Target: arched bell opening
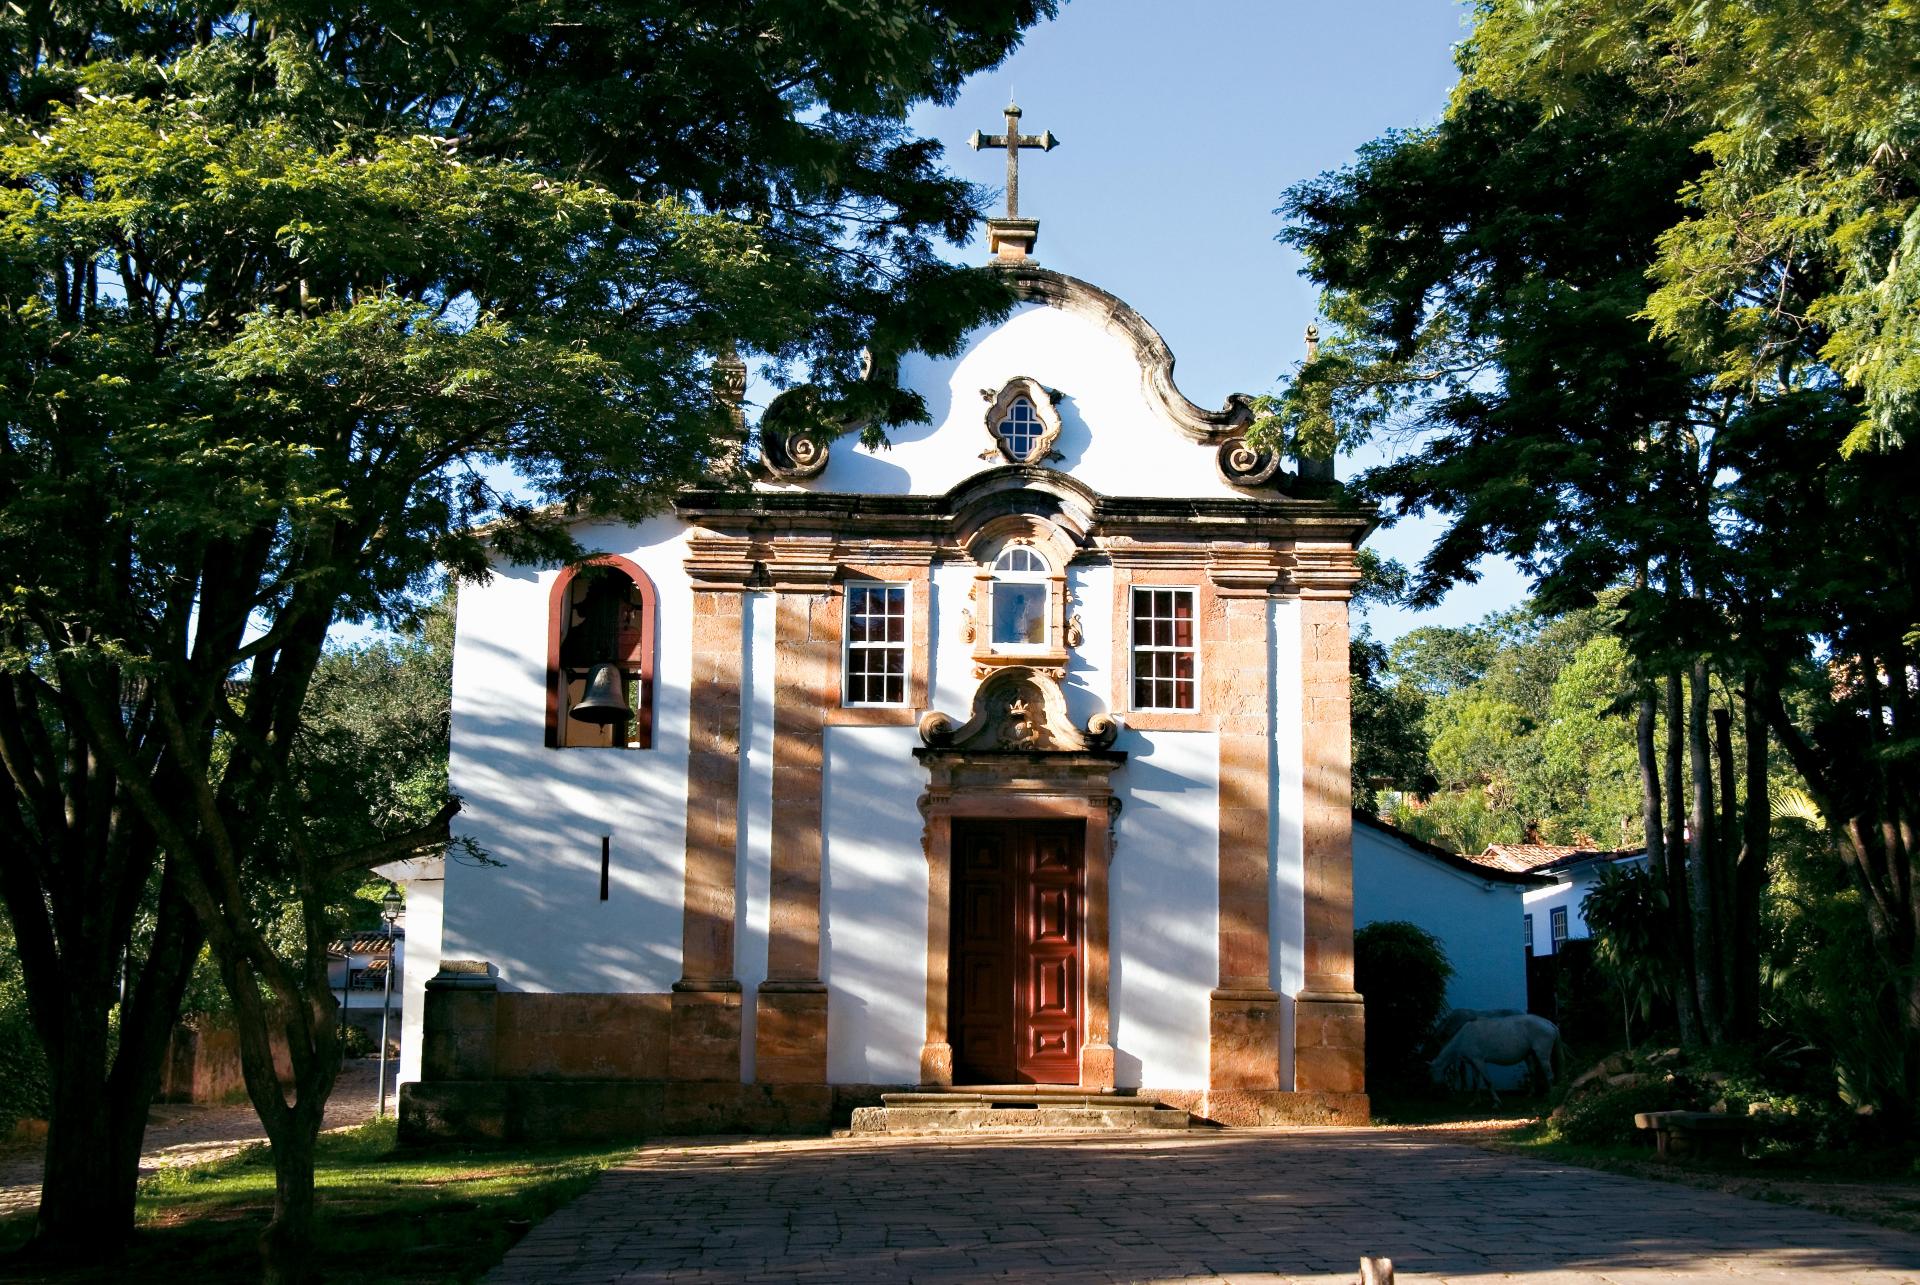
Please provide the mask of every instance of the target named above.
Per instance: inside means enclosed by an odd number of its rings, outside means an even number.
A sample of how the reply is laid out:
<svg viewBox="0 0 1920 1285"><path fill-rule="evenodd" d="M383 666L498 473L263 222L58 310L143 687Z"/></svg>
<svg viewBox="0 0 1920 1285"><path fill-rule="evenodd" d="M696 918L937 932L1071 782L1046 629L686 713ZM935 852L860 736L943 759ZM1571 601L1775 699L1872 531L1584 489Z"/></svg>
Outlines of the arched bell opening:
<svg viewBox="0 0 1920 1285"><path fill-rule="evenodd" d="M625 558L607 556L563 573L554 587L550 608L546 743L549 747L650 748L653 727L656 600L653 583L640 568Z"/></svg>

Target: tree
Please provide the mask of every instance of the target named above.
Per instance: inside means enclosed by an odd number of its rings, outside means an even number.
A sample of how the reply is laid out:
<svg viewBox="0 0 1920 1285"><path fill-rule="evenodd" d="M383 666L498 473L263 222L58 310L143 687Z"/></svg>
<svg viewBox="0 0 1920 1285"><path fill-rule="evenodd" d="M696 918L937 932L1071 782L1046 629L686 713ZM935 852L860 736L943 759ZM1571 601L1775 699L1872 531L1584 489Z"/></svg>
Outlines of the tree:
<svg viewBox="0 0 1920 1285"><path fill-rule="evenodd" d="M1577 0L1552 5L1485 4L1475 35L1475 80L1508 96L1533 98L1548 112L1581 111L1582 87L1598 77L1618 77L1703 125L1698 149L1712 161L1688 193L1692 216L1675 222L1661 238L1647 310L1659 329L1735 384L1766 385L1784 360L1839 377L1862 393L1859 414L1843 445L1848 451L1896 448L1908 440L1920 403L1920 147L1920 108L1910 91L1920 56L1920 27L1907 0L1814 0L1790 5L1758 0ZM1783 346L1777 335L1783 320L1812 342Z"/></svg>
<svg viewBox="0 0 1920 1285"><path fill-rule="evenodd" d="M940 147L905 130L907 111L1000 60L1052 3L868 0L857 13L761 0L715 4L307 3L140 5L90 1L0 14L5 116L0 140L0 376L7 394L0 458L0 757L10 786L0 810L0 877L56 1087L38 1242L48 1252L99 1254L129 1230L139 1139L164 1037L203 933L237 1010L247 1085L275 1152L277 1205L264 1245L269 1280L302 1279L312 1211L311 1145L338 1060L324 958L328 899L338 877L448 835L450 802L425 823L343 848L299 823L298 731L328 630L338 619L399 619L418 605L440 563L456 578L483 575L491 555L548 560L579 556L565 519L582 510L635 519L732 458L733 410L712 368L736 347L810 392L787 402L796 432L855 419L876 434L925 412L884 377L893 353L945 349L1009 301L999 278L942 265L932 248L977 218L975 192L939 168ZM301 906L300 952L285 958L254 915L261 880L283 879ZM146 957L136 961L112 1059L106 1038L132 919L143 897L159 906ZM296 1086L283 1094L270 1058L270 1032L287 1040ZM530 496L499 491L499 464L524 477Z"/></svg>
<svg viewBox="0 0 1920 1285"><path fill-rule="evenodd" d="M1819 5L1787 11L1753 4L1489 3L1461 56L1461 80L1440 126L1375 143L1351 170L1295 189L1288 201L1292 237L1327 290L1330 340L1289 389L1270 429L1307 445L1342 433L1405 432L1420 446L1364 483L1408 509L1441 508L1453 521L1417 576L1416 596L1429 601L1488 553L1504 553L1535 572L1544 603L1557 612L1620 589L1618 633L1635 668L1647 852L1683 940L1679 1014L1688 1037L1715 1042L1751 1029L1757 1015L1757 922L1768 849L1768 741L1776 737L1849 844L1874 943L1900 1010L1882 1013L1920 1054L1920 989L1909 851L1920 765L1913 750L1916 531L1910 517L1915 448L1862 368L1835 365L1847 345L1834 308L1855 272L1835 252L1856 231L1862 246L1886 246L1879 229L1908 208L1897 143L1846 230L1817 199L1785 251L1767 209L1747 208L1730 223L1700 203L1704 192L1745 190L1721 144L1748 126L1692 77L1769 77L1784 101L1817 105L1839 66L1787 83L1736 58L1691 58L1696 38L1719 38L1745 14L1762 34L1820 24ZM1687 247L1712 239L1746 271L1735 289L1692 291L1683 329L1671 293ZM1882 23L1892 6L1863 6L1833 28L1859 52L1903 49ZM1693 21L1692 32L1654 23L1617 50L1608 34L1624 12ZM1872 420L1872 457L1862 450L1861 417ZM1905 97L1882 120L1913 111ZM1823 32L1804 48L1833 50Z"/></svg>
<svg viewBox="0 0 1920 1285"><path fill-rule="evenodd" d="M1625 78L1593 75L1580 83L1579 109L1545 117L1539 100L1501 93L1482 73L1488 56L1476 38L1461 53L1462 81L1441 124L1370 144L1352 168L1297 187L1287 196L1288 238L1305 252L1330 322L1327 342L1287 388L1265 428L1304 450L1333 438L1387 434L1411 448L1358 483L1404 511L1442 510L1451 522L1415 575L1414 601L1430 603L1489 554L1505 555L1534 572L1540 609L1556 616L1601 605L1632 662L1630 692L1648 702L1631 743L1654 754L1661 696L1680 754L1641 763L1644 797L1637 825L1616 797L1595 820L1607 837L1643 830L1658 877L1672 889L1673 929L1689 939L1688 1036L1719 1041L1750 1020L1757 968L1757 881L1765 865L1764 776L1728 772L1713 735L1715 692L1738 703L1752 753L1766 758L1757 705L1783 649L1755 623L1782 616L1743 556L1778 535L1761 520L1780 502L1781 467L1808 468L1822 456L1812 444L1852 413L1838 381L1797 377L1765 391L1723 383L1693 355L1647 332L1645 276L1668 229L1688 216L1681 191L1701 174L1701 121L1645 97ZM1488 693L1543 726L1553 717L1572 730L1571 707L1555 712L1541 677L1514 672ZM1538 745L1520 736L1535 761L1509 775L1559 790L1586 769L1569 734L1543 774ZM1797 531L1795 557L1831 543L1833 531ZM1625 736L1624 720L1592 707L1580 717ZM1436 739L1435 760L1444 781L1449 746ZM1487 716L1476 727L1514 726Z"/></svg>

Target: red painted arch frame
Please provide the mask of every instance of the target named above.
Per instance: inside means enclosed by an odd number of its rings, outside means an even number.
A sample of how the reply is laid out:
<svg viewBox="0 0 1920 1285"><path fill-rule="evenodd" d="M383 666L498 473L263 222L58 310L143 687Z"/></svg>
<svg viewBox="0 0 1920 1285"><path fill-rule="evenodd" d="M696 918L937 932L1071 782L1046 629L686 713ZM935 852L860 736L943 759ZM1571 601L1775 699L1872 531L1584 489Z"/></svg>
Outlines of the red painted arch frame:
<svg viewBox="0 0 1920 1285"><path fill-rule="evenodd" d="M550 592L547 633L545 743L550 748L562 748L560 719L563 682L559 660L567 598L574 579L587 566L610 566L628 577L642 597L641 638L637 662L640 691L640 712L633 739L641 749L652 749L654 686L658 630L658 607L656 586L644 570L625 557L610 554L597 556L581 564L563 569Z"/></svg>

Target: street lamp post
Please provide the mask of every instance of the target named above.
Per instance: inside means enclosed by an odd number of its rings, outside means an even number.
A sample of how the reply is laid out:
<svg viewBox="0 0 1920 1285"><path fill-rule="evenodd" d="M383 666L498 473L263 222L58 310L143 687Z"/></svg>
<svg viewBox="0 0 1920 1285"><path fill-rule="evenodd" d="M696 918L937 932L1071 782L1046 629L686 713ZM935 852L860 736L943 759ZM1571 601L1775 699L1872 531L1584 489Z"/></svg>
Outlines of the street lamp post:
<svg viewBox="0 0 1920 1285"><path fill-rule="evenodd" d="M382 918L385 924L388 949L387 964L384 973L383 1006L378 1066L379 1084L378 1116L384 1119L387 1094L388 1023L390 1015L392 982L396 959L393 943L394 925L402 909L402 900L397 888L392 888L382 900Z"/></svg>

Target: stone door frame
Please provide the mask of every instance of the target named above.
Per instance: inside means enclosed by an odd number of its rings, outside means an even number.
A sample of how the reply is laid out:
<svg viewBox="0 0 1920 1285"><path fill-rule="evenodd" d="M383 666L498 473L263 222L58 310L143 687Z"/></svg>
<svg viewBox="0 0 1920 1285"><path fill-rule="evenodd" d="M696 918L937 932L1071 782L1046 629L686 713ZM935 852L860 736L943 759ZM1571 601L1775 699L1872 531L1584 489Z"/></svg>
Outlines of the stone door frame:
<svg viewBox="0 0 1920 1285"><path fill-rule="evenodd" d="M1083 984L1084 1021L1079 1062L1079 1088L1095 1093L1114 1089L1115 1057L1110 1038L1109 882L1114 851L1113 824L1120 802L1112 793L1111 774L1127 757L1117 750L1023 751L922 748L914 752L929 768L929 786L918 803L924 819L923 848L928 864L928 932L925 1042L921 1054L921 1084L945 1088L955 1081L949 1022L953 822L957 819L1084 821Z"/></svg>

